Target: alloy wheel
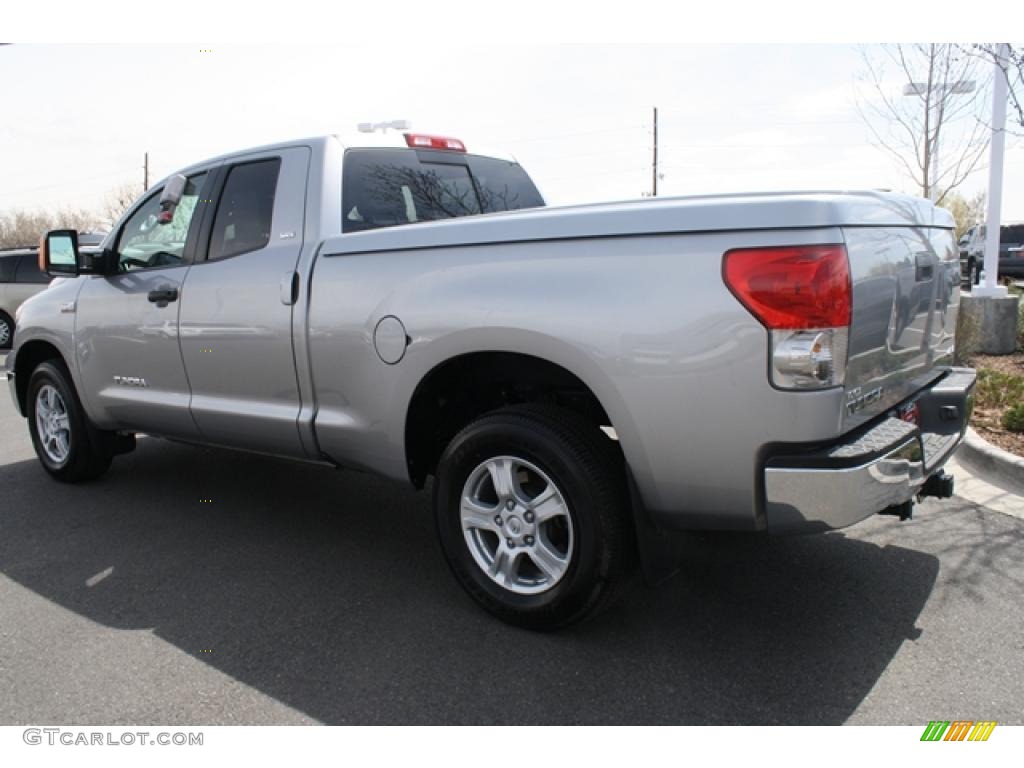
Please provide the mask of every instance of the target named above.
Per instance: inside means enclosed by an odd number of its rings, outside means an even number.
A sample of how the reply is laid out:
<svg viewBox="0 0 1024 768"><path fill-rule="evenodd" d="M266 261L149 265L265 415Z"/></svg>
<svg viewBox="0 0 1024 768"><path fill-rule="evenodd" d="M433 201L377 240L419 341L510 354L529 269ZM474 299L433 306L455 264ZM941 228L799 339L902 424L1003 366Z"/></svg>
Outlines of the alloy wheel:
<svg viewBox="0 0 1024 768"><path fill-rule="evenodd" d="M551 589L565 576L572 559L574 548L574 528L569 508L561 491L545 472L529 460L511 456L496 456L481 462L468 476L461 495L460 515L465 541L476 564L496 584L517 594L537 594Z"/></svg>
<svg viewBox="0 0 1024 768"><path fill-rule="evenodd" d="M71 437L69 418L66 405L58 390L52 384L46 384L37 391L35 406L35 419L40 442L47 457L57 465L63 464L67 460L70 453Z"/></svg>

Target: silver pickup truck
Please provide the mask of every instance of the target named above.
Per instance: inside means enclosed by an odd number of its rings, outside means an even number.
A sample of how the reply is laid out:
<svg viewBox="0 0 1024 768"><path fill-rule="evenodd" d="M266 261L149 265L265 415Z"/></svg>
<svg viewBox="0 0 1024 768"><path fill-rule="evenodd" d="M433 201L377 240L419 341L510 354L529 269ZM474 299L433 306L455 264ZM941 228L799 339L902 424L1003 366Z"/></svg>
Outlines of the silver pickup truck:
<svg viewBox="0 0 1024 768"><path fill-rule="evenodd" d="M264 147L201 162L158 184L114 227L97 256L78 253L74 231L50 232L40 255L47 272L65 277L21 306L6 375L44 469L60 481L97 478L140 433L370 471L423 486L430 479L441 547L457 579L480 604L506 621L539 629L563 626L607 605L641 563L652 576L670 530L813 532L848 526L878 512L909 518L915 496L950 496L953 481L940 469L963 437L972 402L974 371L952 367L960 272L952 217L924 200L876 192L818 192L694 197L546 208L526 173L511 160L468 153L458 140L398 134L363 147L328 137Z"/></svg>

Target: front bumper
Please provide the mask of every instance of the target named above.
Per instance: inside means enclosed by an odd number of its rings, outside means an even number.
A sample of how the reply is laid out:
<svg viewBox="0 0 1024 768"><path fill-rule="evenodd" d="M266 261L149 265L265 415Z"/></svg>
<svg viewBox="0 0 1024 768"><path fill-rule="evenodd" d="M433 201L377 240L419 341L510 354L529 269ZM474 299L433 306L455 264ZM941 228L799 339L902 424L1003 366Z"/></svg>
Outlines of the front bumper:
<svg viewBox="0 0 1024 768"><path fill-rule="evenodd" d="M20 404L18 399L15 378L15 374L14 370L5 367L0 370L0 379L7 381L12 399L18 412L21 412ZM5 366L12 364L10 357L10 352L5 361Z"/></svg>
<svg viewBox="0 0 1024 768"><path fill-rule="evenodd" d="M939 470L963 439L973 406L974 373L972 369L956 368L913 398L920 410L919 424L913 424L890 415L838 443L823 447L788 446L776 448L764 464L765 519L768 530L775 532L814 532L849 526L883 510L913 500L929 477Z"/></svg>

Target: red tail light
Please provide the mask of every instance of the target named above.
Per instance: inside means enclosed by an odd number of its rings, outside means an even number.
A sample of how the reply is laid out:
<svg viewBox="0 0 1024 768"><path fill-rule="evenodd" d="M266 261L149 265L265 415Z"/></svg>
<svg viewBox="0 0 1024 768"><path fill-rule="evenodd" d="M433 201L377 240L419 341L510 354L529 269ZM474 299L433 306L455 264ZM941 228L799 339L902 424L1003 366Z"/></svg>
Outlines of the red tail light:
<svg viewBox="0 0 1024 768"><path fill-rule="evenodd" d="M850 325L852 291L847 253L844 245L816 245L731 250L724 255L723 273L726 284L738 299L769 329L839 328Z"/></svg>
<svg viewBox="0 0 1024 768"><path fill-rule="evenodd" d="M412 148L435 149L466 152L465 144L458 139L420 134L406 133L404 135L408 146Z"/></svg>

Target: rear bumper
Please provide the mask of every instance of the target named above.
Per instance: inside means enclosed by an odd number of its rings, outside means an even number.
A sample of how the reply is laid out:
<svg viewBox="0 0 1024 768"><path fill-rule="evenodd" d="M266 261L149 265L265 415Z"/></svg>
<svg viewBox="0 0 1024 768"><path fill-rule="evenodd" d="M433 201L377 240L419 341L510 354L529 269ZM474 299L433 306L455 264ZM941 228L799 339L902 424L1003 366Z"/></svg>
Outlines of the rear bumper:
<svg viewBox="0 0 1024 768"><path fill-rule="evenodd" d="M952 370L929 387L917 393L913 399L920 409L920 425L912 424L890 415L828 447L785 446L774 449L764 465L765 519L768 530L775 532L814 532L849 526L885 509L913 500L929 477L938 471L962 441L972 411L975 374L971 369L957 368Z"/></svg>

